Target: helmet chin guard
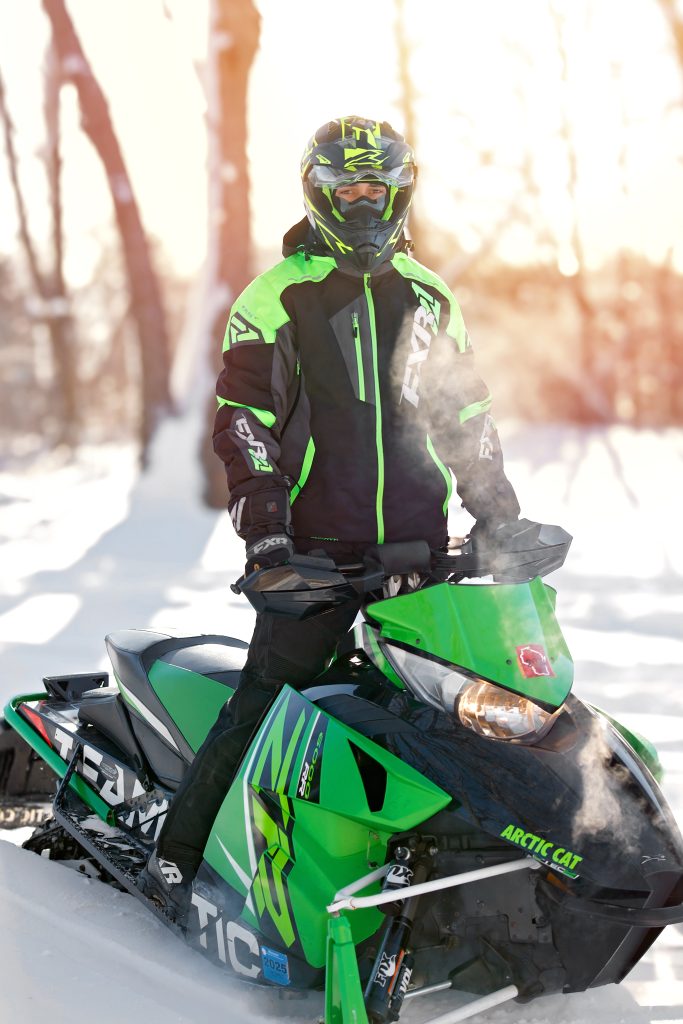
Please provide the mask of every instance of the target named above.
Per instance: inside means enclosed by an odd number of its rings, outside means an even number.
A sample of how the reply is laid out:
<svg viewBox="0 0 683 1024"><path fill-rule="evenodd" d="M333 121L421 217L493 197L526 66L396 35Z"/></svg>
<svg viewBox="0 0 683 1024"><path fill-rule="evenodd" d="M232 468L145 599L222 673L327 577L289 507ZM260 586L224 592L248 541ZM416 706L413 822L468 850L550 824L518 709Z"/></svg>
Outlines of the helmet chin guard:
<svg viewBox="0 0 683 1024"><path fill-rule="evenodd" d="M306 213L315 234L342 266L347 266L363 273L369 273L388 260L401 248L404 238L403 231L412 199L417 170L412 149L390 125L353 116L331 121L321 127L308 142L301 163L301 171ZM337 189L363 182L384 184L386 191L379 200L364 195L350 202L338 196Z"/></svg>

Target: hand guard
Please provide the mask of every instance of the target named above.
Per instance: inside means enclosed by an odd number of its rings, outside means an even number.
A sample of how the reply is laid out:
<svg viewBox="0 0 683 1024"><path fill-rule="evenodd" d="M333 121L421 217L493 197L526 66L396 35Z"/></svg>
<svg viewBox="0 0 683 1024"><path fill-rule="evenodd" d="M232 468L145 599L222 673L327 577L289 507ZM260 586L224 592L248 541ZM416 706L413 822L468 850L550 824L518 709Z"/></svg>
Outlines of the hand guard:
<svg viewBox="0 0 683 1024"><path fill-rule="evenodd" d="M291 539L285 534L274 534L261 537L247 546L246 555L245 576L261 568L283 564L293 555L294 551Z"/></svg>
<svg viewBox="0 0 683 1024"><path fill-rule="evenodd" d="M502 521L498 519L478 519L471 530L469 537L473 552L495 550L503 544L514 531L518 520Z"/></svg>

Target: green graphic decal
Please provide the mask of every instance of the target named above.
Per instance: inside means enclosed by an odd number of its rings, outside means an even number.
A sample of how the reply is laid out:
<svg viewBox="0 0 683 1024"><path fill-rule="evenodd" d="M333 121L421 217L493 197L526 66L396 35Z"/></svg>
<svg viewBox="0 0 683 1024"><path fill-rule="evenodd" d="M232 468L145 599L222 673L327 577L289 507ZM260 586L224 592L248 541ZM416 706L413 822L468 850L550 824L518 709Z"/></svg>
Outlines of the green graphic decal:
<svg viewBox="0 0 683 1024"><path fill-rule="evenodd" d="M310 705L292 699L291 690L285 696L271 721L249 780L252 792L250 803L257 867L252 889L263 934L276 940L281 939L288 948L296 941L294 919L286 880L294 865L291 842L294 820L291 800L285 795L299 748L302 744L312 712Z"/></svg>
<svg viewBox="0 0 683 1024"><path fill-rule="evenodd" d="M576 877L575 867L582 861L583 857L542 837L529 832L520 827L510 824L500 833L501 837L529 852L539 859L559 869L571 877Z"/></svg>
<svg viewBox="0 0 683 1024"><path fill-rule="evenodd" d="M275 800L264 798L264 794L254 795L251 805L253 825L262 838L262 849L252 887L263 934L273 938L281 938L287 947L291 947L296 938L291 905L287 888L287 877L294 865L290 843L294 820L291 813L291 805L287 798L282 796ZM275 927L275 932L264 917L266 913Z"/></svg>
<svg viewBox="0 0 683 1024"><path fill-rule="evenodd" d="M265 788L275 792L280 792L285 788L297 746L307 720L311 713L311 705L300 706L298 716L294 706L293 710L294 714L288 714L290 708L291 690L286 695L270 725L262 744L257 762L249 781L253 787ZM285 732L288 736L287 747L283 750Z"/></svg>

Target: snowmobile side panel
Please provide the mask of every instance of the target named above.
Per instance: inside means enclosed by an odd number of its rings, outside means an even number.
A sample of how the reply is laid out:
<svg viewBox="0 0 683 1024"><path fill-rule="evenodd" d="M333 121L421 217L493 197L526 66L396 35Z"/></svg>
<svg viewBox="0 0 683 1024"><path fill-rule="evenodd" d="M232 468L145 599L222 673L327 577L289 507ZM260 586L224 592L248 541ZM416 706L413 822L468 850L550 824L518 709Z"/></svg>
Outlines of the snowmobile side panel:
<svg viewBox="0 0 683 1024"><path fill-rule="evenodd" d="M59 778L65 777L69 766L49 744L18 711L22 704L32 701L44 700L46 696L45 692L40 694L24 695L12 698L4 708L4 718L43 759ZM113 823L113 810L87 783L84 779L77 775L71 775L69 784L83 801L104 821Z"/></svg>
<svg viewBox="0 0 683 1024"><path fill-rule="evenodd" d="M153 689L173 719L194 752L198 750L217 718L219 711L234 692L234 688L188 669L157 660L152 665L149 672L149 679Z"/></svg>
<svg viewBox="0 0 683 1024"><path fill-rule="evenodd" d="M554 593L539 578L527 583L486 585L453 585L445 583L369 605L365 612L380 624L382 638L400 642L466 669L479 677L490 680L510 690L555 708L561 705L571 690L574 664L554 614Z"/></svg>
<svg viewBox="0 0 683 1024"><path fill-rule="evenodd" d="M622 736L628 742L635 752L651 773L657 782L661 784L664 775L664 771L657 751L653 743L641 734L632 731L602 709L594 705L589 705L593 711L607 720Z"/></svg>
<svg viewBox="0 0 683 1024"><path fill-rule="evenodd" d="M205 861L244 897L243 921L259 928L264 941L281 946L317 967L324 967L326 952L326 906L338 889L385 861L387 842L393 833L410 828L449 804L451 797L416 771L363 736L319 711L297 691L285 686L269 712L218 815L205 851ZM382 914L373 910L355 914L351 928L356 942L366 939L378 929ZM245 822L243 828L235 830L235 821Z"/></svg>

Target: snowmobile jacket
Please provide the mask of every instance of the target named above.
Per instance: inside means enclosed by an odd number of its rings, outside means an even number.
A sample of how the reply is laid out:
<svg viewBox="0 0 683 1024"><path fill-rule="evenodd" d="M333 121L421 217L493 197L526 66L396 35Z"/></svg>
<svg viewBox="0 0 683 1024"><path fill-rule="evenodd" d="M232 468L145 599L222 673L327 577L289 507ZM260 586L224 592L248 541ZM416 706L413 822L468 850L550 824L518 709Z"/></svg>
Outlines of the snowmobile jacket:
<svg viewBox="0 0 683 1024"><path fill-rule="evenodd" d="M245 540L286 530L296 541L338 541L360 545L424 538L435 546L445 541L447 508L451 494L451 468L463 506L478 520L503 521L518 518L519 504L505 473L488 390L476 371L469 338L457 302L441 278L401 251L369 276L338 269L335 259L319 246L303 221L285 236L284 260L255 279L238 298L231 311L223 346L224 368L219 377L214 449L226 465L232 523Z"/></svg>

